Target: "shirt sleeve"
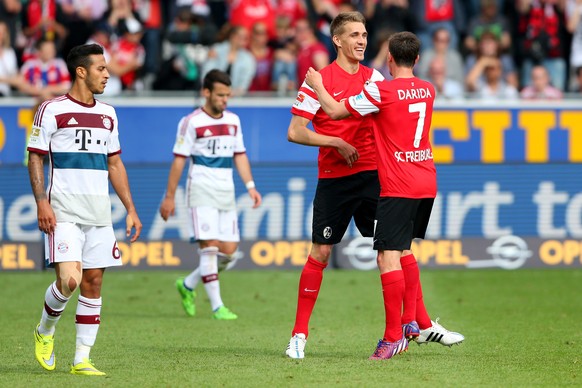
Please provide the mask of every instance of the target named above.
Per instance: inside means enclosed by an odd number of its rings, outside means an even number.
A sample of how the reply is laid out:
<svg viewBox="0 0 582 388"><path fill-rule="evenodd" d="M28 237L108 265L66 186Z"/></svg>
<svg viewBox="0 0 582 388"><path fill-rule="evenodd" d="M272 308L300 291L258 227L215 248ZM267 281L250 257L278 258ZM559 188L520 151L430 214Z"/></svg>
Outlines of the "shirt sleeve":
<svg viewBox="0 0 582 388"><path fill-rule="evenodd" d="M30 136L28 142L27 151L36 153L45 154L49 153L49 148L52 136L57 131L57 124L54 113L50 107L50 100L41 104L38 108L35 114Z"/></svg>
<svg viewBox="0 0 582 388"><path fill-rule="evenodd" d="M112 156L121 153L121 148L119 138L118 120L114 109L111 113L112 117L111 118L113 122L113 126L107 145L107 150L108 156Z"/></svg>
<svg viewBox="0 0 582 388"><path fill-rule="evenodd" d="M315 115L321 106L313 89L303 82L298 92L297 97L295 101L291 110L291 113L308 119L308 120L312 120Z"/></svg>
<svg viewBox="0 0 582 388"><path fill-rule="evenodd" d="M382 81L386 79L385 78L378 70L374 69L373 70L373 71L369 81L372 82Z"/></svg>
<svg viewBox="0 0 582 388"><path fill-rule="evenodd" d="M240 121L240 119L237 115L236 122L237 120L237 130L235 138L234 154L247 152L244 144L242 128Z"/></svg>
<svg viewBox="0 0 582 388"><path fill-rule="evenodd" d="M364 116L369 114L378 112L379 110L378 106L380 102L380 93L376 82L372 82L365 85L363 90L357 95L349 97L345 102L345 106L352 115L359 116Z"/></svg>
<svg viewBox="0 0 582 388"><path fill-rule="evenodd" d="M192 128L191 121L187 115L181 119L178 125L175 143L173 149L173 153L176 155L180 155L185 157L189 157L195 140L196 134L195 128Z"/></svg>

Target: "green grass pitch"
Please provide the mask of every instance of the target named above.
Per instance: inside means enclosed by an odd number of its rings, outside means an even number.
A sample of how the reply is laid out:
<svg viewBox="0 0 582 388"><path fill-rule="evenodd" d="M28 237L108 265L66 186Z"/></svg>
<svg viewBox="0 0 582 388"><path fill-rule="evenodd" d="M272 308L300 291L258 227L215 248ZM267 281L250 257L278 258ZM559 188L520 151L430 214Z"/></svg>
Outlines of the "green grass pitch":
<svg viewBox="0 0 582 388"><path fill-rule="evenodd" d="M143 272L108 271L104 278L102 322L96 344L91 355L98 368L108 373L106 377L73 376L68 373L74 353L76 296L69 304L58 325L55 340L57 367L53 372L43 371L34 358L33 330L40 317L45 289L54 277L52 270L42 273L0 273L0 387L60 386L157 387L343 387L403 386L464 387L478 386L511 387L582 385L582 271L578 269L563 270L478 270L421 270L426 305L433 319L439 316L444 327L463 333L467 340L461 345L450 348L435 344L419 346L412 342L408 352L387 361L368 361L383 330L384 316L378 272L327 270L320 296L310 323L310 335L304 360L289 360L284 355L294 318L299 271L232 271L221 274L223 301L240 316L236 321L213 321L203 287L198 288L197 315L192 318L183 314L174 281L181 273L171 271Z"/></svg>

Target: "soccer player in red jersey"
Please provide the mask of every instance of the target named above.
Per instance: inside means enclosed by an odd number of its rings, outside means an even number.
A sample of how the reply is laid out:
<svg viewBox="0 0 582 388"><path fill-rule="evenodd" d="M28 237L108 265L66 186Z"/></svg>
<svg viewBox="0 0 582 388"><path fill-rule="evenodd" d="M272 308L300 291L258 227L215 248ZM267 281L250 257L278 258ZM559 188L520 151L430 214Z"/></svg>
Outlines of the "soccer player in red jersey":
<svg viewBox="0 0 582 388"><path fill-rule="evenodd" d="M323 271L327 266L333 245L340 242L352 218L363 236L373 236L374 218L380 188L379 188L371 118L352 117L339 121L334 121L321 109L315 92L303 82L298 92L297 98L292 108L292 117L288 130L288 140L295 143L319 147L318 168L318 183L314 200L312 240L313 244L299 281L298 300L295 323L286 353L290 358L303 358L308 331L309 320L318 296L323 277ZM337 100L359 93L364 83L370 80L383 80L382 74L359 63L363 60L367 42L367 35L364 16L357 12L340 13L332 22L330 28L333 43L338 55L336 60L321 70L324 85ZM311 120L314 132L306 127Z"/></svg>
<svg viewBox="0 0 582 388"><path fill-rule="evenodd" d="M415 331L418 343L433 341L431 337L440 337L434 340L448 346L465 340L461 334L450 332L430 320L423 305L419 306L422 299L418 267L410 249L412 240L416 238L424 238L437 190L436 173L429 136L435 93L433 85L414 76L413 68L419 57L420 40L409 31L393 34L389 41L388 66L395 80L367 83L359 94L352 96L341 102L336 101L326 90L321 75L312 69L307 72L306 81L316 93L322 108L332 119L340 119L351 116L358 117L373 114L378 168L381 189L376 216L376 227L374 233L374 249L378 251L377 261L381 276L386 318L385 333L371 359L387 359L406 350L408 346L407 336ZM419 320L421 331L415 320Z"/></svg>

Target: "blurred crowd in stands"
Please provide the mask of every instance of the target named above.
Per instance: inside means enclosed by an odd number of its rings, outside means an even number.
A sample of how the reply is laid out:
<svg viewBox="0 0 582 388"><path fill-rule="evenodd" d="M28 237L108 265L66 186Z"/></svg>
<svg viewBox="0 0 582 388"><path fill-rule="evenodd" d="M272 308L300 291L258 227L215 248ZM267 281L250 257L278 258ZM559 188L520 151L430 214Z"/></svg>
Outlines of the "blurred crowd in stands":
<svg viewBox="0 0 582 388"><path fill-rule="evenodd" d="M369 35L365 64L375 68L390 78L386 65L387 39L392 33L405 30L415 32L422 41L421 58L415 69L417 75L434 83L441 99L474 98L484 100L517 99L558 99L582 94L582 0L0 0L0 96L27 95L43 100L66 92L71 84L64 58L72 46L93 41L103 46L111 75L105 94L110 96L151 91L197 91L206 72L216 67L231 74L233 94L237 96L291 96L295 94L310 66L319 69L336 59L329 32L329 22L340 12L358 10L367 18Z"/></svg>

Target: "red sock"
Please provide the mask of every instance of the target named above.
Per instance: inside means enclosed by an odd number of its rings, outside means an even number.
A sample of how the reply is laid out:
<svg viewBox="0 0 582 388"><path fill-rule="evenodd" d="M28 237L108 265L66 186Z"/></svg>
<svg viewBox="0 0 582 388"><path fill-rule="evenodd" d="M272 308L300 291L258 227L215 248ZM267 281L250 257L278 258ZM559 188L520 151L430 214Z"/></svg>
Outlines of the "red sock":
<svg viewBox="0 0 582 388"><path fill-rule="evenodd" d="M420 283L419 270L416 260L413 254L400 257L400 263L404 274L405 284L405 288L403 305L402 324L407 324L416 319L416 310L417 292Z"/></svg>
<svg viewBox="0 0 582 388"><path fill-rule="evenodd" d="M299 282L298 299L295 324L292 332L292 336L298 333L303 333L308 337L308 323L318 296L323 277L323 271L327 265L316 260L309 256L302 271Z"/></svg>
<svg viewBox="0 0 582 388"><path fill-rule="evenodd" d="M423 296L421 283L419 281L418 285L416 305L416 320L419 325L419 329L426 329L432 326L432 323L429 315L428 314L423 301Z"/></svg>
<svg viewBox="0 0 582 388"><path fill-rule="evenodd" d="M381 274L381 279L385 310L386 320L386 324L384 336L384 341L394 342L400 340L402 336L401 316L403 299L405 288L405 280L402 270L396 270Z"/></svg>

